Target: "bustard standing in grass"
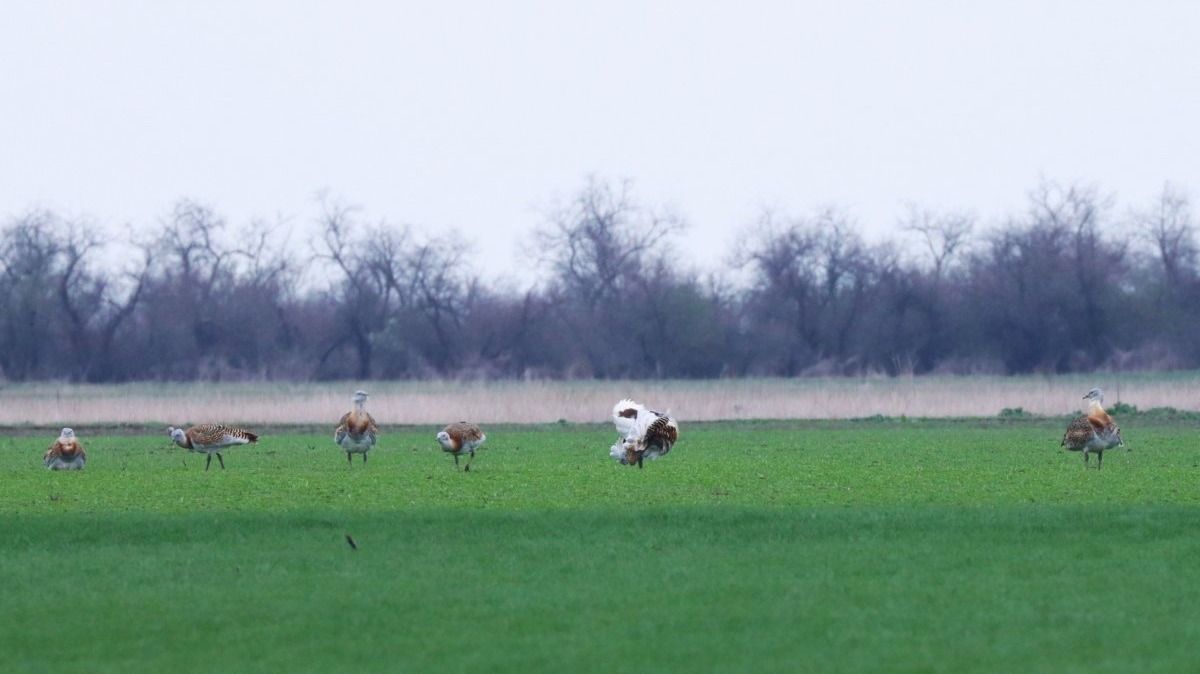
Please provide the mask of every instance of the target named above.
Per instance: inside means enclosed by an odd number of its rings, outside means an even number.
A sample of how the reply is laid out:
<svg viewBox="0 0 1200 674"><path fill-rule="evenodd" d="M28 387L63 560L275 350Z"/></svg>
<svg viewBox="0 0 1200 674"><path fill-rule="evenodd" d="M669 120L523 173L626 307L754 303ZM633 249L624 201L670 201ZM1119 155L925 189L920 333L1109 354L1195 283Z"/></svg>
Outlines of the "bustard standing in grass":
<svg viewBox="0 0 1200 674"><path fill-rule="evenodd" d="M259 435L242 429L218 424L199 424L186 429L169 427L168 432L172 440L178 445L193 452L201 452L207 455L205 470L209 469L212 457L215 453L223 470L224 468L222 452L225 448L257 442Z"/></svg>
<svg viewBox="0 0 1200 674"><path fill-rule="evenodd" d="M469 472L476 451L486 440L486 436L477 424L461 421L448 425L435 436L444 451L451 453L454 457L456 468L459 464L459 455L465 453L470 456L463 471Z"/></svg>
<svg viewBox="0 0 1200 674"><path fill-rule="evenodd" d="M365 404L368 394L364 391L360 390L355 392L352 398L354 408L342 416L335 431L334 440L346 453L348 462L352 464L352 453L361 453L363 464L367 462L368 451L375 446L378 430L375 420L365 409Z"/></svg>
<svg viewBox="0 0 1200 674"><path fill-rule="evenodd" d="M1104 450L1119 446L1124 446L1119 427L1103 407L1103 391L1095 387L1082 398L1089 401L1087 412L1070 423L1060 445L1070 451L1082 451L1085 467L1092 452L1098 456L1097 470L1101 468Z"/></svg>
<svg viewBox="0 0 1200 674"><path fill-rule="evenodd" d="M642 469L644 459L655 459L668 453L677 441L679 430L677 422L667 414L656 412L630 399L623 399L615 405L612 412L614 424L619 436L617 441L610 449L610 456L624 465L636 465Z"/></svg>
<svg viewBox="0 0 1200 674"><path fill-rule="evenodd" d="M44 455L43 460L45 466L52 470L80 470L84 468L86 463L86 452L71 428L66 427L61 430L60 435Z"/></svg>

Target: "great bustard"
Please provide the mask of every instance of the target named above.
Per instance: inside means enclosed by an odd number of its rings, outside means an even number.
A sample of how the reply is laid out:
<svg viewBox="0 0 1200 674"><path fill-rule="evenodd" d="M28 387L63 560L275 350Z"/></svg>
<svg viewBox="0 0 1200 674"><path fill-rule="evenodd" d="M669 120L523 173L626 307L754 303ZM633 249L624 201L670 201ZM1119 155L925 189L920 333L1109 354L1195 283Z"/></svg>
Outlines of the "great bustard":
<svg viewBox="0 0 1200 674"><path fill-rule="evenodd" d="M375 446L378 432L378 428L374 419L365 409L365 403L368 396L366 392L360 390L355 392L352 398L354 408L342 416L335 431L334 440L346 453L348 462L352 464L352 453L361 453L363 462L366 463L368 451Z"/></svg>
<svg viewBox="0 0 1200 674"><path fill-rule="evenodd" d="M59 436L44 455L43 462L48 469L55 470L79 470L84 468L86 464L86 452L71 428L63 428Z"/></svg>
<svg viewBox="0 0 1200 674"><path fill-rule="evenodd" d="M176 444L193 452L201 452L207 455L205 470L209 469L212 457L215 453L223 470L224 468L222 452L225 448L257 442L259 435L242 429L218 424L199 424L186 429L169 427L168 432L171 438Z"/></svg>
<svg viewBox="0 0 1200 674"><path fill-rule="evenodd" d="M636 465L642 469L644 459L654 459L667 454L678 440L679 428L677 422L667 414L659 413L629 399L620 400L614 407L612 414L613 421L619 436L616 442L610 449L610 456L625 465Z"/></svg>
<svg viewBox="0 0 1200 674"><path fill-rule="evenodd" d="M463 471L469 472L476 451L486 440L486 436L477 424L464 421L460 421L448 425L437 434L436 438L444 451L454 455L455 465L459 466L459 456L465 453L470 456Z"/></svg>
<svg viewBox="0 0 1200 674"><path fill-rule="evenodd" d="M1074 419L1069 425L1060 445L1070 451L1082 451L1085 467L1088 463L1089 455L1094 452L1098 458L1097 469L1101 469L1104 450L1119 446L1124 446L1119 427L1103 407L1103 391L1095 387L1082 398L1089 401L1087 413Z"/></svg>

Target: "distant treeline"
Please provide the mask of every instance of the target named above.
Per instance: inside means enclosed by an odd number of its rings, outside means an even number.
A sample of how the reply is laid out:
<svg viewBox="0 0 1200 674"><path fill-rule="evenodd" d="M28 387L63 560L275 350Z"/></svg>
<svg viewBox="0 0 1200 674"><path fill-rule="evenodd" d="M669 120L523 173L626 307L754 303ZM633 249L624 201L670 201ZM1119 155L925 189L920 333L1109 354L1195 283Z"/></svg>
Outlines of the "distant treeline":
<svg viewBox="0 0 1200 674"><path fill-rule="evenodd" d="M888 373L1011 373L1200 368L1200 278L1194 225L1185 195L1168 187L1147 207L1120 214L1095 188L1044 183L1030 192L1026 209L984 229L973 214L909 211L894 241L870 246L847 217L834 209L797 217L767 212L735 238L727 267L700 271L690 264L683 220L635 201L627 185L594 180L528 235L544 279L527 289L487 286L477 273L492 255L451 237L429 236L408 227L368 223L358 210L328 201L321 203L317 236L300 246L282 245L284 227L255 223L233 230L211 208L182 200L151 234L123 244L131 255L115 261L107 238L87 223L40 210L8 220L0 233L0 379L85 381L262 379L271 380L416 378L690 378Z"/></svg>

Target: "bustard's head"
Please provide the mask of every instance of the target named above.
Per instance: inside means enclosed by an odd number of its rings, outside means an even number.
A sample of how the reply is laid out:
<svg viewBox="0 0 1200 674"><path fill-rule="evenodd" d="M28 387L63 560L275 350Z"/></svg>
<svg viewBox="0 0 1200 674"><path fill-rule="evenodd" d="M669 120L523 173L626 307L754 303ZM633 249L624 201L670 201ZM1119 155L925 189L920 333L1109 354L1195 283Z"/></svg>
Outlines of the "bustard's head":
<svg viewBox="0 0 1200 674"><path fill-rule="evenodd" d="M185 442L185 433L183 429L174 427L168 427L168 433L171 439L177 443L181 444Z"/></svg>
<svg viewBox="0 0 1200 674"><path fill-rule="evenodd" d="M1082 399L1089 400L1099 402L1103 402L1103 393L1102 389L1098 388L1092 388Z"/></svg>
<svg viewBox="0 0 1200 674"><path fill-rule="evenodd" d="M73 439L75 436L73 429L68 427L63 427L60 433L60 437L63 439Z"/></svg>
<svg viewBox="0 0 1200 674"><path fill-rule="evenodd" d="M368 396L368 393L362 390L357 390L353 395L352 399L355 404L364 404Z"/></svg>
<svg viewBox="0 0 1200 674"><path fill-rule="evenodd" d="M449 433L443 430L437 433L436 438L440 445L445 448L452 448L453 444L450 437Z"/></svg>

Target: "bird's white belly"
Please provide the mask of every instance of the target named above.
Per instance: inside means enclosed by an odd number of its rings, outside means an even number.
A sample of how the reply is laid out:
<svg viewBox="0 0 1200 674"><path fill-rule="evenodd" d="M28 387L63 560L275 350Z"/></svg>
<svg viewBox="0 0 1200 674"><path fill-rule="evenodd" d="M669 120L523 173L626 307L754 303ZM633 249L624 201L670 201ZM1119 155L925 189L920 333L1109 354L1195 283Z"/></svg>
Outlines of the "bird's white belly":
<svg viewBox="0 0 1200 674"><path fill-rule="evenodd" d="M364 434L357 438L350 434L346 434L339 443L343 450L350 453L365 453L374 447L376 441L368 434Z"/></svg>
<svg viewBox="0 0 1200 674"><path fill-rule="evenodd" d="M1096 434L1087 442L1086 447L1089 451L1100 451L1112 448L1118 446L1118 441L1115 436L1112 436Z"/></svg>
<svg viewBox="0 0 1200 674"><path fill-rule="evenodd" d="M55 458L50 461L47 467L52 470L79 470L84 468L85 462L84 458L80 456L72 459Z"/></svg>
<svg viewBox="0 0 1200 674"><path fill-rule="evenodd" d="M221 441L213 444L201 444L193 442L193 446L191 451L210 453L220 452L230 447L243 445L249 442L247 439L229 435L225 435Z"/></svg>
<svg viewBox="0 0 1200 674"><path fill-rule="evenodd" d="M669 452L669 448L665 449L657 446L652 445L647 448L643 454L643 458L648 459L656 459L664 455Z"/></svg>

